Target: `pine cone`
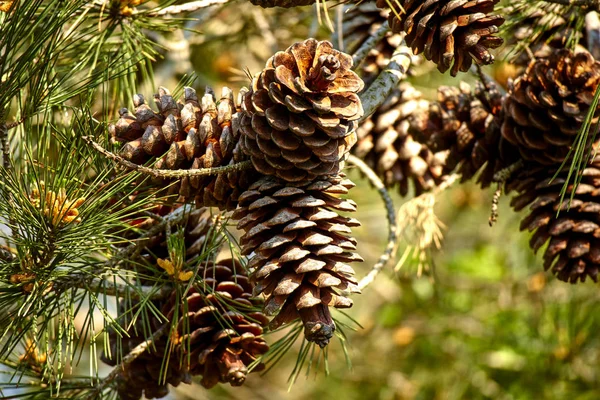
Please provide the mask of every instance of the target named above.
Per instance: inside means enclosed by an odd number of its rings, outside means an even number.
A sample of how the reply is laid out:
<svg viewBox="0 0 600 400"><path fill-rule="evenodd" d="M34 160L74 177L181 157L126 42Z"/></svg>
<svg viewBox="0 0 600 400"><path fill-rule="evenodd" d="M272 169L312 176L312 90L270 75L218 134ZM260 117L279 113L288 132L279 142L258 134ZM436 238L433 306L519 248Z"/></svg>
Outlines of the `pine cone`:
<svg viewBox="0 0 600 400"><path fill-rule="evenodd" d="M180 318L177 324L177 334L170 339L167 333L157 338L147 350L125 367L118 378L117 389L122 399L139 400L143 394L148 398L160 398L169 394L168 384L176 386L182 382L191 383L191 376L202 375L201 385L210 388L221 382L237 386L244 384L248 371L247 367L268 350L268 346L261 335L268 320L264 315L256 310L257 300L252 298L252 289L241 265L229 258L200 268L198 273L203 282L187 291L186 305L176 304L178 297L174 291L168 301L153 301L155 307L160 308L169 321L176 315ZM144 328L148 328L139 317L131 327L125 319L122 324L130 336L119 342L119 336L113 329L109 334L112 359L103 354L102 360L110 365L117 365L116 354L126 354L161 327L162 323L148 313L150 332L145 334ZM121 314L125 316L133 313L124 314L126 307L121 303ZM265 366L260 364L253 371L258 371ZM134 312L140 304L133 304Z"/></svg>
<svg viewBox="0 0 600 400"><path fill-rule="evenodd" d="M448 155L441 175L447 175L455 171L461 174L461 180L465 181L472 178L481 170L478 181L483 187L487 187L492 181L495 173L515 162L514 150L500 135L501 109L503 98L496 86L489 82L487 89L479 82L473 94L468 84L461 82L458 88L442 86L438 90L438 101L431 104L428 114L418 114L413 117L418 120L411 125L415 127L415 132L424 132L428 144L432 151L437 152L448 150Z"/></svg>
<svg viewBox="0 0 600 400"><path fill-rule="evenodd" d="M281 7L285 8L289 8L301 6L305 6L314 4L317 0L249 0L254 5L266 8Z"/></svg>
<svg viewBox="0 0 600 400"><path fill-rule="evenodd" d="M134 101L136 108L134 116L125 108L120 110L120 119L109 128L113 141L126 143L119 153L127 160L141 165L151 160L157 160L153 167L160 169L182 170L226 166L246 160L238 145L239 131L239 115L236 111L232 93L228 88L224 88L221 100L216 104L213 92L209 88L200 102L193 88L185 88L184 104L176 103L167 89L161 87L154 98L160 113L155 113L146 102L142 95L136 95ZM216 206L222 209L234 209L240 191L253 179L250 171L243 171L209 176L185 177L173 184L167 179L155 178L152 182L156 188L162 189L168 186L168 195L177 193L186 199L194 198L199 206Z"/></svg>
<svg viewBox="0 0 600 400"><path fill-rule="evenodd" d="M500 37L494 36L504 22L504 17L497 15L489 15L500 0L402 0L396 1L376 0L379 8L391 8L389 19L391 30L397 33L406 32L405 41L413 50L416 55L423 52L426 58L437 64L438 70L443 73L451 67L451 75L455 77L458 71L468 72L474 58L479 64L490 64L494 61L494 57L489 50L499 47L503 41Z"/></svg>
<svg viewBox="0 0 600 400"><path fill-rule="evenodd" d="M344 51L350 54L354 54L380 27L388 18L389 10L382 10L377 7L374 1L364 1L360 3L348 5L344 13L342 26ZM389 31L383 39L376 44L356 70L359 74L365 83L365 86L369 86L388 65L393 53L402 41L402 36ZM413 57L413 61L411 65L417 64L420 57ZM337 37L332 41L337 44Z"/></svg>
<svg viewBox="0 0 600 400"><path fill-rule="evenodd" d="M511 63L524 67L528 65L531 60L531 55L535 58L548 58L553 51L566 47L569 42L578 43L584 47L586 42L585 33L575 29L575 21L584 15L576 15L583 10L579 7L571 7L559 4L553 4L541 2L533 5L529 1L515 6L509 7L507 11L507 24L505 28L508 37L507 44L512 47L511 53L512 57Z"/></svg>
<svg viewBox="0 0 600 400"><path fill-rule="evenodd" d="M343 165L342 159L356 141L355 122L363 113L361 102L356 93L363 88L363 82L351 69L353 63L351 57L332 48L331 42L309 39L293 45L284 52L279 52L269 59L264 70L253 79L252 88L244 97L243 108L245 112L241 122L242 140L242 150L249 155L256 170L265 175L274 175L291 182L313 179L320 176L337 174Z"/></svg>
<svg viewBox="0 0 600 400"><path fill-rule="evenodd" d="M340 175L308 183L287 183L272 177L263 177L240 196L240 207L233 213L233 218L239 220L237 227L245 232L241 238L242 254L251 255L248 266L252 271L251 280L257 283L254 290L255 294L265 293L267 299L264 310L267 315L276 315L269 326L274 329L300 317L304 323L306 339L325 347L336 329L328 307L345 308L352 306L352 301L336 290L359 292L353 269L346 263L363 260L355 253L356 241L350 237L350 227L360 225L357 220L340 216L337 211L348 212L355 211L356 205L353 201L336 198L336 194L346 194L354 184Z"/></svg>
<svg viewBox="0 0 600 400"><path fill-rule="evenodd" d="M549 58L532 61L523 75L519 77L509 89L509 93L504 104L505 115L502 127L502 136L517 147L523 159L545 165L559 164L564 161L574 140L586 117L600 80L600 64L587 52L574 53L564 48L552 53ZM592 123L597 123L600 110L596 110Z"/></svg>
<svg viewBox="0 0 600 400"><path fill-rule="evenodd" d="M581 182L573 192L574 186L570 184L561 205L561 190L567 178L568 170L561 171L557 177L553 179L556 171L541 167L524 170L512 179L506 188L507 192L513 190L519 193L511 200L511 206L517 211L529 207L530 213L522 221L519 229L534 232L529 245L536 253L546 242L550 242L544 253L544 269L550 269L561 280L573 283L584 281L588 276L596 283L600 264L600 200L598 196L600 192L600 164L597 160L584 170ZM573 194L573 200L569 200Z"/></svg>
<svg viewBox="0 0 600 400"><path fill-rule="evenodd" d="M411 180L414 184L416 196L431 189L444 180L443 169L447 152L443 151L433 153L426 144L418 143L409 132L413 113L424 113L429 109L429 102L421 98L421 93L416 90L409 84L403 83L398 89L394 90L386 100L371 117L363 122L357 131L358 139L357 145L353 149L353 154L362 159L382 178L386 186L392 187L397 185L402 196L407 195Z"/></svg>
<svg viewBox="0 0 600 400"><path fill-rule="evenodd" d="M262 336L263 328L269 321L264 314L255 310L260 303L252 296L252 288L241 264L230 259L226 259L199 269L199 275L204 280L198 287L203 290L193 288L187 293L186 306L179 305L178 340L175 347L175 352L181 355L186 363L188 358L187 349L189 348L190 363L188 369L191 375L202 375L201 384L208 389L220 382L238 386L243 384L249 371L247 367L268 350L268 346ZM174 292L169 303L164 309L164 313L171 320L175 314L177 296ZM261 364L251 372L259 371L265 366Z"/></svg>

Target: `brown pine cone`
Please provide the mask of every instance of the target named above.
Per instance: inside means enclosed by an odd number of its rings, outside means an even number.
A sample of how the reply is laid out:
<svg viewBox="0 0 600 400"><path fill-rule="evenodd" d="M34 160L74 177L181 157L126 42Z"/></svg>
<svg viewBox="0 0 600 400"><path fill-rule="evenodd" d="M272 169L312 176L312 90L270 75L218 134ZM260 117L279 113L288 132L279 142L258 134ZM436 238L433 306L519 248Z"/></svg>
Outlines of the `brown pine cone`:
<svg viewBox="0 0 600 400"><path fill-rule="evenodd" d="M580 7L540 2L536 4L527 1L518 4L507 9L507 22L504 28L507 33L507 45L511 46L511 63L521 66L525 69L531 60L531 56L538 58L547 58L554 50L569 47L568 43L578 43L585 48L585 31L580 31L575 27L576 20L584 17L586 11Z"/></svg>
<svg viewBox="0 0 600 400"><path fill-rule="evenodd" d="M201 385L210 388L221 382L237 386L242 385L245 381L249 365L269 349L262 336L263 328L269 321L257 308L260 303L252 297L252 288L242 266L229 258L213 264L209 263L199 269L198 275L202 280L188 291L185 304L177 304L179 297L175 291L167 301L153 301L154 306L160 309L170 322L177 316L177 332L169 339L168 332L157 338L147 350L124 368L117 380L117 389L122 399L138 400L143 394L148 398L160 398L169 394L168 384L176 386L182 382L191 383L191 376L202 375ZM143 325L140 317L132 325L124 318L122 325L130 336L119 341L120 335L113 330L109 332L111 359L104 353L101 359L109 365L117 365L116 353L125 355L160 328L163 324L148 311L150 326ZM122 303L120 307L123 317L134 314L138 304L134 304L132 313L124 314L126 310ZM252 372L261 370L265 365L259 364Z"/></svg>
<svg viewBox="0 0 600 400"><path fill-rule="evenodd" d="M465 181L473 177L481 170L478 182L484 187L489 186L493 179L495 173L517 161L514 150L500 135L501 109L503 98L495 84L488 83L486 88L479 82L473 94L468 84L461 82L458 88L442 86L438 90L438 101L431 103L428 113L418 113L413 117L417 120L412 124L415 134L423 131L427 143L433 152L449 151L443 169L442 175L447 175L455 171L461 174L461 180Z"/></svg>
<svg viewBox="0 0 600 400"><path fill-rule="evenodd" d="M391 30L396 33L406 32L405 41L413 50L416 55L423 52L426 58L437 64L438 70L443 73L451 67L451 75L455 77L458 71L467 72L472 64L473 59L480 64L490 64L494 61L494 57L489 50L499 47L504 41L499 37L493 36L504 22L504 17L497 15L490 15L499 0L401 0L397 1L377 0L378 8L391 8L389 19Z"/></svg>
<svg viewBox="0 0 600 400"><path fill-rule="evenodd" d="M422 144L415 140L410 132L411 128L411 116L415 113L423 113L429 110L429 102L423 99L420 93L407 83L402 83L398 89L394 90L382 105L377 109L375 113L361 124L357 131L358 139L357 145L352 150L353 154L362 159L380 176L387 187L398 186L400 194L404 197L408 193L411 181L414 186L416 196L431 189L443 181L445 176L443 168L448 151L433 153L426 144Z"/></svg>
<svg viewBox="0 0 600 400"><path fill-rule="evenodd" d="M542 167L524 170L513 178L506 188L507 192L512 190L518 192L511 202L512 207L517 211L528 208L530 213L521 222L520 229L534 232L529 245L536 253L545 243L550 242L544 253L544 269L550 269L560 280L574 283L585 280L588 276L596 283L600 264L600 164L597 160L584 170L581 182L573 193L574 185L570 184L561 205L561 190L567 178L568 170L561 171L553 180L556 170ZM573 200L569 200L573 194Z"/></svg>
<svg viewBox="0 0 600 400"><path fill-rule="evenodd" d="M355 251L357 241L349 236L351 227L360 225L357 220L339 215L338 212L354 212L357 206L353 201L340 199L335 195L346 194L354 184L341 176L305 183L288 183L273 177L263 177L240 196L240 207L233 213L233 218L239 220L237 227L245 232L241 238L242 254L250 256L248 267L252 270L251 280L256 283L254 294L264 293L266 297L264 310L267 315L277 315L270 324L271 330L300 317L304 323L306 339L325 347L333 335L335 327L328 307L345 308L352 306L352 301L338 291L359 292L353 270L347 263L363 260Z"/></svg>
<svg viewBox="0 0 600 400"><path fill-rule="evenodd" d="M301 6L305 6L314 4L317 0L249 0L254 5L266 8L278 7L289 8Z"/></svg>
<svg viewBox="0 0 600 400"><path fill-rule="evenodd" d="M344 157L356 141L355 122L364 113L357 93L363 88L363 82L352 70L352 58L348 55L335 50L329 42L309 39L292 45L286 51L278 52L267 61L265 69L253 79L252 88L244 97L243 107L245 114L241 120L242 150L249 156L256 170L265 175L274 175L291 182L313 179L320 176L335 175L342 167Z"/></svg>
<svg viewBox="0 0 600 400"><path fill-rule="evenodd" d="M509 93L504 103L504 118L502 126L502 136L518 149L523 159L545 165L559 164L564 161L586 117L600 80L600 64L586 51L574 53L566 49L561 49L553 52L549 58L532 61L523 75L519 77L509 89ZM596 110L592 123L597 123L600 110Z"/></svg>
<svg viewBox="0 0 600 400"><path fill-rule="evenodd" d="M352 4L348 5L344 13L342 26L344 51L350 54L354 54L380 27L388 18L389 10L383 10L378 8L374 1L364 1L358 4ZM388 31L384 38L380 41L370 51L364 60L356 70L368 87L387 66L393 53L402 41L402 36ZM415 57L411 65L418 63L419 57ZM332 42L337 43L337 35Z"/></svg>
<svg viewBox="0 0 600 400"><path fill-rule="evenodd" d="M177 294L173 293L169 303L162 309L169 320L173 319L178 308L177 314L180 318L177 327L178 338L175 344L175 352L180 354L186 364L189 356L190 362L187 368L192 375L202 375L201 384L208 389L220 382L238 386L243 384L248 373L262 370L265 366L261 364L249 372L247 367L260 356L267 352L269 348L262 336L264 326L268 323L268 319L256 309L260 302L253 298L251 285L242 265L229 258L200 268L198 275L203 280L197 287L187 292L186 305L179 304L176 308Z"/></svg>
<svg viewBox="0 0 600 400"><path fill-rule="evenodd" d="M239 118L232 92L225 87L218 105L210 88L200 101L193 88L185 88L184 104L175 102L167 89L161 87L155 96L155 100L159 113L154 112L146 102L142 95L136 95L134 101L136 108L134 116L125 108L120 110L120 119L109 127L113 142L126 142L119 153L126 159L140 165L155 159L154 167L160 169L183 170L216 167L230 165L247 159L238 147L239 137ZM174 183L169 179L154 178L151 183L159 190L167 187L167 194L178 194L186 199L194 198L199 206L216 206L222 209L234 209L240 191L253 179L250 171L243 171L209 176L185 177Z"/></svg>

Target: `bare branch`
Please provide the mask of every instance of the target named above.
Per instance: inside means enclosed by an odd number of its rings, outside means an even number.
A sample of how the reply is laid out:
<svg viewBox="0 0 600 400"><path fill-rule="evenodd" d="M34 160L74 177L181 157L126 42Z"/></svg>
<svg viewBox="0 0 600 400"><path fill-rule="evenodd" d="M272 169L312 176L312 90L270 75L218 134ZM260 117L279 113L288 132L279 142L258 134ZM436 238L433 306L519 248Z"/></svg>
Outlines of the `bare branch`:
<svg viewBox="0 0 600 400"><path fill-rule="evenodd" d="M391 58L387 68L383 70L367 90L360 95L364 111L364 115L359 121L359 123L368 118L385 100L393 89L397 87L400 81L405 78L409 67L410 67L413 55L412 51L404 41L397 48Z"/></svg>
<svg viewBox="0 0 600 400"><path fill-rule="evenodd" d="M398 237L396 227L396 216L394 204L384 184L374 171L360 159L355 156L349 155L348 162L356 166L369 180L378 191L384 203L387 212L388 228L388 241L384 251L366 276L363 277L357 284L361 291L374 281L378 274L383 269L390 259L395 248Z"/></svg>
<svg viewBox="0 0 600 400"><path fill-rule="evenodd" d="M254 168L253 167L251 161L246 161L239 163L220 167L210 168L179 170L157 169L142 166L126 160L122 157L111 152L105 149L99 144L93 141L90 137L85 136L82 138L97 151L109 159L115 161L126 168L134 170L143 174L152 176L158 178L176 178L215 175L232 172L237 172Z"/></svg>
<svg viewBox="0 0 600 400"><path fill-rule="evenodd" d="M494 225L498 218L498 206L500 198L502 195L502 185L516 172L521 169L524 165L523 160L520 160L499 171L494 174L493 181L497 183L497 187L494 193L492 200L491 213L490 212L489 222L490 228Z"/></svg>
<svg viewBox="0 0 600 400"><path fill-rule="evenodd" d="M362 45L353 55L353 64L355 69L362 63L369 53L385 36L390 29L388 21L385 21L380 28L375 31Z"/></svg>

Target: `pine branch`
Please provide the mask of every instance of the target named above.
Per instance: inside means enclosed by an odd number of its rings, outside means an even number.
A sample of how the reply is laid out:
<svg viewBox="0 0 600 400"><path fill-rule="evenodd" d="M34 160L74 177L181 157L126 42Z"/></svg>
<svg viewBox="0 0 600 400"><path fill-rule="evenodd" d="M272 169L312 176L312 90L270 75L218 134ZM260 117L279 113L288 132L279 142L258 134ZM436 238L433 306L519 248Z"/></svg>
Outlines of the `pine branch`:
<svg viewBox="0 0 600 400"><path fill-rule="evenodd" d="M126 367L143 354L154 341L158 339L170 328L170 324L165 324L154 333L151 338L141 343L133 349L122 359L121 363L114 367L112 371L104 378L101 381L85 399L90 400L94 399L116 379Z"/></svg>
<svg viewBox="0 0 600 400"><path fill-rule="evenodd" d="M400 81L405 78L408 70L411 64L413 52L404 41L394 52L386 69L383 70L367 90L360 95L360 98L364 109L364 113L359 123L365 120L374 113L377 108L385 101L392 90L397 87Z"/></svg>
<svg viewBox="0 0 600 400"><path fill-rule="evenodd" d="M173 288L168 285L161 286L158 290L153 286L137 286L132 290L131 286L120 284L99 279L96 279L81 288L88 290L110 296L135 300L146 299L148 300L163 299L173 292Z"/></svg>
<svg viewBox="0 0 600 400"><path fill-rule="evenodd" d="M369 180L378 191L384 203L387 212L388 230L388 241L384 251L371 269L369 273L358 282L358 288L362 290L372 283L379 273L387 264L396 246L398 238L396 224L396 215L393 202L384 184L374 171L360 159L353 155L348 156L348 162L356 166Z"/></svg>
<svg viewBox="0 0 600 400"><path fill-rule="evenodd" d="M353 65L355 69L362 63L369 53L386 35L390 29L388 21L385 21L380 28L371 35L353 55Z"/></svg>
<svg viewBox="0 0 600 400"><path fill-rule="evenodd" d="M0 113L0 144L2 148L2 152L3 156L2 158L3 162L3 167L8 174L12 168L12 165L10 157L10 146L8 136L8 127L6 123L2 117L2 113Z"/></svg>
<svg viewBox="0 0 600 400"><path fill-rule="evenodd" d="M129 161L105 149L99 144L93 141L90 137L84 136L83 139L101 154L127 168L134 170L143 174L152 176L156 178L178 178L215 175L232 172L237 172L254 168L253 167L251 161L246 161L230 165L220 167L182 170L156 169L142 166Z"/></svg>

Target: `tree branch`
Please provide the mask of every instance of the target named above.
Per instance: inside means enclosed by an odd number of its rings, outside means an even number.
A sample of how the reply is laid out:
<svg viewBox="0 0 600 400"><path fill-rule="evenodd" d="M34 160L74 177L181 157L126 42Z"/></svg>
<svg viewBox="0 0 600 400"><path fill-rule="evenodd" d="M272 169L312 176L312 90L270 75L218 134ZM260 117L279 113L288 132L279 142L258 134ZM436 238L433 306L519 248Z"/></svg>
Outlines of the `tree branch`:
<svg viewBox="0 0 600 400"><path fill-rule="evenodd" d="M179 170L157 169L142 166L126 160L122 157L111 152L105 149L99 144L93 141L90 137L84 136L83 139L94 148L97 152L127 168L134 170L143 174L152 176L158 178L177 178L215 175L232 172L237 172L254 168L253 167L251 161L246 161L239 163L220 167L210 168Z"/></svg>
<svg viewBox="0 0 600 400"><path fill-rule="evenodd" d="M165 298L172 293L173 289L170 285L164 285L158 289L153 286L137 286L133 287L100 279L95 279L85 286L85 289L106 295L121 298L129 298L134 300L147 299L152 300Z"/></svg>
<svg viewBox="0 0 600 400"><path fill-rule="evenodd" d="M350 154L347 161L355 166L365 175L378 191L384 203L387 212L388 228L388 241L384 251L366 276L363 277L358 283L359 290L362 290L372 283L380 272L388 263L395 248L398 238L396 224L396 215L393 201L383 183L374 171L360 159Z"/></svg>
<svg viewBox="0 0 600 400"><path fill-rule="evenodd" d="M4 167L6 171L10 171L12 167L10 156L10 146L8 138L8 127L5 121L3 120L2 113L0 113L0 145L2 148L2 152L3 156L2 158Z"/></svg>
<svg viewBox="0 0 600 400"><path fill-rule="evenodd" d="M400 81L405 78L408 70L411 64L413 54L411 49L407 47L405 41L397 48L391 58L387 68L383 70L367 90L360 95L360 97L364 110L364 114L359 121L359 123L367 119L385 100L393 89L397 87Z"/></svg>
<svg viewBox="0 0 600 400"><path fill-rule="evenodd" d="M378 30L374 32L362 45L353 55L353 65L355 69L362 63L369 53L385 36L390 29L388 21L385 21Z"/></svg>

